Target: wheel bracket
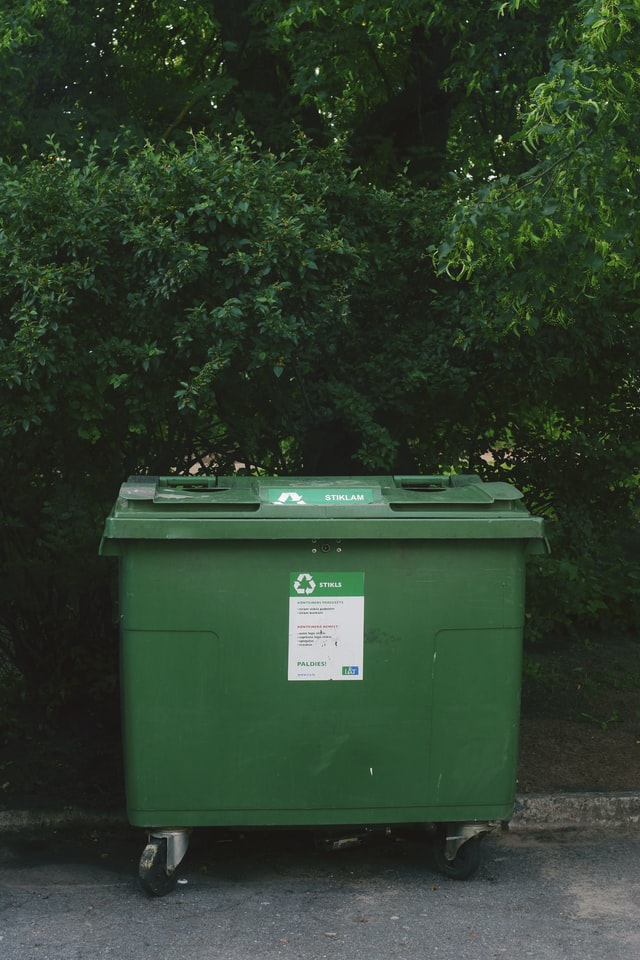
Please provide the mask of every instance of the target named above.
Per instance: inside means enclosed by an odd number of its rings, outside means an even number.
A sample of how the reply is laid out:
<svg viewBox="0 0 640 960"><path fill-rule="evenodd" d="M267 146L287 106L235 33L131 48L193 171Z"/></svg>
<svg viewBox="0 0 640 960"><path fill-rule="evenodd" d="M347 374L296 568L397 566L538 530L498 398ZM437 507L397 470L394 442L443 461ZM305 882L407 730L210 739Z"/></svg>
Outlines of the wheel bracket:
<svg viewBox="0 0 640 960"><path fill-rule="evenodd" d="M446 860L451 862L454 861L461 847L472 838L481 836L491 830L491 824L487 822L468 822L466 823L457 823L448 825L447 831L445 837L444 855Z"/></svg>
<svg viewBox="0 0 640 960"><path fill-rule="evenodd" d="M167 843L167 858L166 871L168 875L173 874L187 852L189 842L190 830L186 828L177 828L175 829L156 829L149 831L148 837L150 841L156 839L166 839Z"/></svg>

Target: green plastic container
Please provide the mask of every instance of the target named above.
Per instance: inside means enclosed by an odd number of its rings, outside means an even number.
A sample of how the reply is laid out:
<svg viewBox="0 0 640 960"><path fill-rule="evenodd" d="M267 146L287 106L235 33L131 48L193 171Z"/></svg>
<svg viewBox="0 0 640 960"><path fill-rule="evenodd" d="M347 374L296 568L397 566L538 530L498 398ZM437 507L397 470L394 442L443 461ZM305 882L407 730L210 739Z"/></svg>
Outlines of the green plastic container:
<svg viewBox="0 0 640 960"><path fill-rule="evenodd" d="M296 826L432 824L481 824L510 818L513 808L517 758L526 553L544 550L543 523L524 508L519 490L505 483L482 483L477 477L173 478L134 477L124 484L103 532L102 553L120 558L121 668L126 786L129 822L152 829L154 836L191 826ZM463 842L481 832L480 826L448 834L449 861L458 855Z"/></svg>

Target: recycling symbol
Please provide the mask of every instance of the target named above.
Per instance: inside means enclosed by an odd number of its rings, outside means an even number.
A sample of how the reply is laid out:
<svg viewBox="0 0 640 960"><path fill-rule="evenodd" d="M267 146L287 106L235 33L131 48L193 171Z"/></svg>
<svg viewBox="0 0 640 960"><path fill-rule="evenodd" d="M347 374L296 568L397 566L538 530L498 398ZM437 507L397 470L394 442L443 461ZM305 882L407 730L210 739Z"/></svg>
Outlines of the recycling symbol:
<svg viewBox="0 0 640 960"><path fill-rule="evenodd" d="M294 588L297 594L302 595L309 595L313 593L316 587L316 585L311 575L307 573L300 573L294 582Z"/></svg>
<svg viewBox="0 0 640 960"><path fill-rule="evenodd" d="M302 495L293 491L283 491L275 502L280 504L291 503L306 505Z"/></svg>

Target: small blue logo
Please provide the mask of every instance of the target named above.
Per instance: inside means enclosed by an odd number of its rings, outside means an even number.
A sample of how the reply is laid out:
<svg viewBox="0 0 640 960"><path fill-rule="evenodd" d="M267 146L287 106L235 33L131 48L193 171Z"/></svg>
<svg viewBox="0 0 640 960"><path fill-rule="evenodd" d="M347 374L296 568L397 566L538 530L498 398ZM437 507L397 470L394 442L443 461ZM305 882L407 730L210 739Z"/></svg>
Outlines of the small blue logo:
<svg viewBox="0 0 640 960"><path fill-rule="evenodd" d="M359 666L342 666L342 676L359 676Z"/></svg>

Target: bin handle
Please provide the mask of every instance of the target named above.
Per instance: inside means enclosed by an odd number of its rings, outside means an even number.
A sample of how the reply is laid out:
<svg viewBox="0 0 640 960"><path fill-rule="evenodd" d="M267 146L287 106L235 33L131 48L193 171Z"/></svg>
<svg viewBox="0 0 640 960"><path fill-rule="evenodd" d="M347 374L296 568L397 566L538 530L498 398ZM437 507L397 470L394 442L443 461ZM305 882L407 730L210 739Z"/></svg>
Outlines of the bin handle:
<svg viewBox="0 0 640 960"><path fill-rule="evenodd" d="M226 485L219 485L219 477L197 477L176 476L174 477L162 477L158 479L158 488L188 491L194 493L214 493L227 491L230 487Z"/></svg>
<svg viewBox="0 0 640 960"><path fill-rule="evenodd" d="M413 491L443 490L453 485L451 476L442 475L395 475L393 478L394 482L402 489Z"/></svg>

